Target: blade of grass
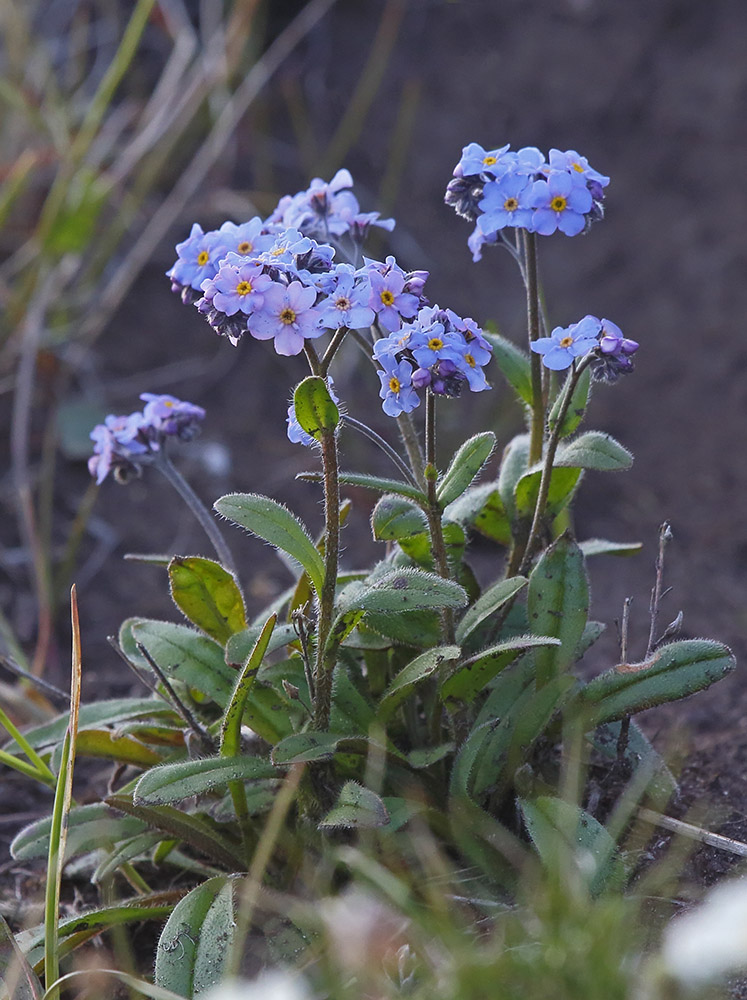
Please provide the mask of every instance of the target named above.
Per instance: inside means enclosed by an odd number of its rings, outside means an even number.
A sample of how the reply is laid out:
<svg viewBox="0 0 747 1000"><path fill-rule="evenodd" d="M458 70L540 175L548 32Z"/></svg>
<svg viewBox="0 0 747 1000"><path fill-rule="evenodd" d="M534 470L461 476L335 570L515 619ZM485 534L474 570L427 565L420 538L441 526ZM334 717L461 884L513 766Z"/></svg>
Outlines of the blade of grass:
<svg viewBox="0 0 747 1000"><path fill-rule="evenodd" d="M34 749L25 739L23 735L17 728L0 706L0 723L18 744L31 763L39 773L40 779L54 788L56 780L55 776L48 766L37 753Z"/></svg>
<svg viewBox="0 0 747 1000"><path fill-rule="evenodd" d="M71 590L72 659L70 705L70 720L64 740L61 766L58 777L53 808L45 899L45 939L44 943L46 996L51 1000L59 1000L60 992L57 982L59 978L59 955L58 951L59 935L59 904L67 830L67 822L72 800L72 786L79 716L82 670L80 632L76 591L74 585Z"/></svg>

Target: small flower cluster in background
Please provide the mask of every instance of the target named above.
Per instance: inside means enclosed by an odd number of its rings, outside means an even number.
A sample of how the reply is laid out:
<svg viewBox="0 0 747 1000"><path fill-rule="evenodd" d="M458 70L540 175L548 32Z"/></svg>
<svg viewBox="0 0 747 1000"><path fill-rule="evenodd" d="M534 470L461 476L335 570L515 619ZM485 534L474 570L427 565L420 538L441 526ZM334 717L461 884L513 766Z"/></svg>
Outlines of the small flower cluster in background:
<svg viewBox="0 0 747 1000"><path fill-rule="evenodd" d="M457 397L466 386L474 392L489 389L482 367L490 360L492 348L472 318L462 319L451 310L435 306L421 308L414 321L403 325L399 331L377 341L374 346L374 357L381 367L378 372L381 382L380 396L383 400L383 409L390 417L412 411L421 403L418 392L428 388L437 395Z"/></svg>
<svg viewBox="0 0 747 1000"><path fill-rule="evenodd" d="M587 159L573 150L550 149L548 159L536 146L510 151L509 145L489 150L474 142L465 146L444 198L458 213L477 224L468 242L475 261L480 260L484 244L497 244L504 228L522 228L531 233L550 235L558 230L570 237L586 231L593 221L603 217L604 188L609 184L609 178L590 167Z"/></svg>
<svg viewBox="0 0 747 1000"><path fill-rule="evenodd" d="M535 340L531 345L532 352L542 355L543 366L555 371L565 370L571 366L575 359L594 352L590 362L593 377L599 381L615 382L622 374L632 373L634 366L631 356L638 350L639 344L635 341L625 338L617 325L608 320L589 315L568 327L556 327L549 336Z"/></svg>
<svg viewBox="0 0 747 1000"><path fill-rule="evenodd" d="M143 410L126 415L110 415L105 418L105 422L94 427L90 435L94 443L93 455L89 458L88 469L100 485L112 470L118 482L125 482L139 473L141 464L160 451L167 437L176 437L182 440L191 440L199 431L206 412L203 408L169 395L158 395L143 392L140 397L146 404Z"/></svg>

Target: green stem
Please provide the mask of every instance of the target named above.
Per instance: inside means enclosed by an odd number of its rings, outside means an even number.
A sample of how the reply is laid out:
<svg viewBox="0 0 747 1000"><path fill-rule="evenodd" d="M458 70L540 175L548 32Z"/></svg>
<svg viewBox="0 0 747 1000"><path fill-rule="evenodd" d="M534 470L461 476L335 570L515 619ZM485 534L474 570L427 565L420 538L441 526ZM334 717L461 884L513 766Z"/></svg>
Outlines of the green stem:
<svg viewBox="0 0 747 1000"><path fill-rule="evenodd" d="M319 613L317 625L317 637L313 725L316 730L326 731L329 726L332 680L334 660L330 663L325 654L328 638L332 623L336 590L339 553L340 509L338 456L335 430L322 430L320 439L322 454L325 512L325 574L319 601Z"/></svg>
<svg viewBox="0 0 747 1000"><path fill-rule="evenodd" d="M401 437L406 450L412 471L416 481L422 490L426 491L425 462L416 431L410 414L403 412L396 418Z"/></svg>
<svg viewBox="0 0 747 1000"><path fill-rule="evenodd" d="M406 481L415 487L419 485L407 465L397 453L380 435L367 425L346 414L342 414L340 419L343 424L356 430L375 444L382 450L402 474Z"/></svg>
<svg viewBox="0 0 747 1000"><path fill-rule="evenodd" d="M320 369L319 374L326 378L331 363L336 353L349 331L347 327L344 326L337 329L325 351L320 363Z"/></svg>
<svg viewBox="0 0 747 1000"><path fill-rule="evenodd" d="M232 555L225 542L216 523L189 484L171 462L163 449L156 454L154 464L181 496L207 535L215 550L221 563L232 573L236 576L236 569Z"/></svg>
<svg viewBox="0 0 747 1000"><path fill-rule="evenodd" d="M574 368L563 389L563 394L556 421L547 444L541 478L539 491L532 522L523 556L518 571L521 576L528 572L542 527L548 496L554 461L562 427L580 376L592 359L588 356L579 363L574 362Z"/></svg>
<svg viewBox="0 0 747 1000"><path fill-rule="evenodd" d="M425 453L426 464L425 469L426 489L428 500L427 516L429 525L433 555L438 573L442 578L447 579L451 577L443 534L442 519L442 509L437 497L436 484L437 476L436 451L435 396L428 387L426 394ZM455 640L454 619L452 608L444 608L441 613L443 639L446 644L453 644Z"/></svg>
<svg viewBox="0 0 747 1000"><path fill-rule="evenodd" d="M541 356L531 350L531 344L539 338L541 330L540 321L536 239L535 234L522 230L522 238L524 257L524 270L527 298L527 319L531 369L532 399L529 459L529 466L541 461L545 422L545 414Z"/></svg>

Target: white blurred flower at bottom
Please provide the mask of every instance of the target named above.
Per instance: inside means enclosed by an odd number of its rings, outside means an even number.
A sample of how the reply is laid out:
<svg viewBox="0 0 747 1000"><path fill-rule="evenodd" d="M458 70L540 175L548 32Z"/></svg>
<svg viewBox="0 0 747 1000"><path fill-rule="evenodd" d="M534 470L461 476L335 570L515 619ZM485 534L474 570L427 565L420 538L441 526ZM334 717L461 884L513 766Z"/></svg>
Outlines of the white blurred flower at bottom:
<svg viewBox="0 0 747 1000"><path fill-rule="evenodd" d="M662 944L661 955L666 972L684 984L700 985L720 979L729 974L747 968L747 877L719 884L707 894L702 903L682 916L675 918L666 928Z"/></svg>
<svg viewBox="0 0 747 1000"><path fill-rule="evenodd" d="M203 995L200 1000L311 1000L311 996L303 979L290 971L274 970L262 974L253 981L234 979L226 980Z"/></svg>

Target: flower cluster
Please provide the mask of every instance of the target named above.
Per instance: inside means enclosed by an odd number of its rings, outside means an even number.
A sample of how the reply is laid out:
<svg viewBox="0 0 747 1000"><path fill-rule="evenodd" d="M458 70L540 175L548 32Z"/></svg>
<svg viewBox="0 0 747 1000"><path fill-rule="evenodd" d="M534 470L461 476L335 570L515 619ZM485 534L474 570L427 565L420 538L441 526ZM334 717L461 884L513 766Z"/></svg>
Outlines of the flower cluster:
<svg viewBox="0 0 747 1000"><path fill-rule="evenodd" d="M185 303L194 303L219 335L227 336L235 346L246 332L257 340L273 340L276 352L284 356L302 353L306 341L340 328L363 329L376 322L387 332L398 330L403 318L410 320L427 301L423 294L427 271L404 272L390 256L384 263L365 259L361 267L333 260L344 236L352 244L351 258L359 259L363 239L372 225L391 230L395 221L380 219L378 213L361 213L348 170L340 170L328 184L317 178L306 191L284 197L266 221L256 217L240 225L227 221L219 229L206 233L195 223L188 239L177 246L178 259L169 271L173 290L180 292ZM329 242L319 243L315 237L322 237Z"/></svg>
<svg viewBox="0 0 747 1000"><path fill-rule="evenodd" d="M560 371L569 368L577 358L591 354L590 364L595 380L614 382L622 375L633 371L634 367L631 356L638 350L639 344L635 341L625 338L617 325L608 320L589 315L568 327L556 327L549 336L532 341L531 350L542 356L542 362L549 370Z"/></svg>
<svg viewBox="0 0 747 1000"><path fill-rule="evenodd" d="M468 241L474 260L480 260L483 245L497 243L506 227L520 228L542 235L549 235L559 230L566 235L574 236L586 230L593 221L603 217L604 190L610 179L590 167L587 159L573 150L550 149L548 159L537 147L527 147L511 152L508 145L488 151L477 143L471 143L464 148L446 192L445 201L461 215L477 224Z"/></svg>
<svg viewBox="0 0 747 1000"><path fill-rule="evenodd" d="M89 471L96 479L97 484L101 484L111 470L118 482L123 482L140 473L140 466L161 449L165 440L170 437L177 437L183 440L191 440L199 431L206 412L203 408L169 395L158 395L143 392L140 397L146 404L143 410L124 416L108 415L105 422L94 427L90 435L94 443L93 453L88 462Z"/></svg>
<svg viewBox="0 0 747 1000"><path fill-rule="evenodd" d="M472 318L463 319L450 310L435 306L421 308L413 322L406 323L397 331L377 341L374 346L374 357L380 366L378 373L381 381L380 394L384 411L394 417L417 408L420 402L418 391L428 388L437 395L458 396L466 386L472 391L481 391L490 388L482 368L491 359L492 347Z"/></svg>

